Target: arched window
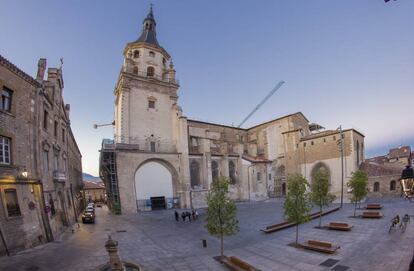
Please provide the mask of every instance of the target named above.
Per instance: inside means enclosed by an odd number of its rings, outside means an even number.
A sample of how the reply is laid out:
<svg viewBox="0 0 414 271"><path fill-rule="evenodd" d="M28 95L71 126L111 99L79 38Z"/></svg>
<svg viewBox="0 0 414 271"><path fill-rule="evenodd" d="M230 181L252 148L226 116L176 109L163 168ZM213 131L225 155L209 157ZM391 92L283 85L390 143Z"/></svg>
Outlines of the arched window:
<svg viewBox="0 0 414 271"><path fill-rule="evenodd" d="M396 189L396 181L394 180L393 179L390 183L390 191L395 191Z"/></svg>
<svg viewBox="0 0 414 271"><path fill-rule="evenodd" d="M286 183L284 183L286 182L282 183L282 195L285 196L286 194Z"/></svg>
<svg viewBox="0 0 414 271"><path fill-rule="evenodd" d="M149 77L153 77L155 72L154 67L149 66L148 68L147 66L147 76Z"/></svg>
<svg viewBox="0 0 414 271"><path fill-rule="evenodd" d="M198 162L196 161L192 161L190 167L191 186L191 187L198 186L200 183L200 167Z"/></svg>
<svg viewBox="0 0 414 271"><path fill-rule="evenodd" d="M312 182L315 177L315 173L316 175L318 172L326 174L330 184L331 182L330 171L328 166L324 163L322 162L318 162L314 167L311 172Z"/></svg>
<svg viewBox="0 0 414 271"><path fill-rule="evenodd" d="M133 54L134 59L135 58L139 58L140 54L139 50L135 50Z"/></svg>
<svg viewBox="0 0 414 271"><path fill-rule="evenodd" d="M150 51L149 54L150 57L155 57L155 53L152 51Z"/></svg>
<svg viewBox="0 0 414 271"><path fill-rule="evenodd" d="M235 184L236 182L236 176L235 169L235 165L233 161L229 161L228 165L229 169L229 176L231 184Z"/></svg>
<svg viewBox="0 0 414 271"><path fill-rule="evenodd" d="M218 179L219 175L218 165L217 161L212 160L214 161L211 162L212 174L212 180L214 181Z"/></svg>
<svg viewBox="0 0 414 271"><path fill-rule="evenodd" d="M135 66L133 68L133 73L137 75L138 73L138 68L139 67Z"/></svg>
<svg viewBox="0 0 414 271"><path fill-rule="evenodd" d="M373 187L373 191L375 192L379 192L380 190L380 186L379 182L375 182Z"/></svg>

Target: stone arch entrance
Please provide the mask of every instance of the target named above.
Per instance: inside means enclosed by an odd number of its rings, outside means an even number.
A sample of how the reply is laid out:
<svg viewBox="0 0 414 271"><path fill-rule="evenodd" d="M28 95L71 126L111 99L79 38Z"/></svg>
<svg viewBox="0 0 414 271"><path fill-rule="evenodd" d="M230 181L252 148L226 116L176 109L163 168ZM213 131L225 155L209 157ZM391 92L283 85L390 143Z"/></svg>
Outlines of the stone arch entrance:
<svg viewBox="0 0 414 271"><path fill-rule="evenodd" d="M175 169L171 164L164 160L158 159L151 159L145 161L139 165L135 173L134 186L138 212L139 211L146 211L172 208L179 204L176 194L178 179L178 175Z"/></svg>
<svg viewBox="0 0 414 271"><path fill-rule="evenodd" d="M315 164L313 168L312 167L311 176L311 180L313 181L315 173L319 170L321 170L328 174L329 183L331 184L331 173L329 167L329 166L322 162L318 162L320 163Z"/></svg>

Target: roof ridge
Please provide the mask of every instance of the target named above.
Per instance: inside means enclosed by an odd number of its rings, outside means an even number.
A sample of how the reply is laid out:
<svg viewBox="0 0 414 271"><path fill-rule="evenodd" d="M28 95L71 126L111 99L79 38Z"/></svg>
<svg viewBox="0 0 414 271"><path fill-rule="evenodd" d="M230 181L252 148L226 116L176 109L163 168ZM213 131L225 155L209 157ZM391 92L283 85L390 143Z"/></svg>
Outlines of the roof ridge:
<svg viewBox="0 0 414 271"><path fill-rule="evenodd" d="M31 76L22 70L6 58L4 57L0 54L0 64L1 64L10 70L30 83L34 84L35 86L39 87L42 85Z"/></svg>

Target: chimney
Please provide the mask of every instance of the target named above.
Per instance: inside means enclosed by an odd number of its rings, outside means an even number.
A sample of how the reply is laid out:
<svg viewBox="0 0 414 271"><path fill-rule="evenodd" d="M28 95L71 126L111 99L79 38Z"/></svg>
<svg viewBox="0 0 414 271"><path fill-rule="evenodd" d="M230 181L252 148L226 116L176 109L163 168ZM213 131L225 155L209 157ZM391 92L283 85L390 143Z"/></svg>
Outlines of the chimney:
<svg viewBox="0 0 414 271"><path fill-rule="evenodd" d="M43 81L45 73L46 67L46 59L44 58L40 58L38 62L38 68L37 73L36 80L41 82L42 81Z"/></svg>

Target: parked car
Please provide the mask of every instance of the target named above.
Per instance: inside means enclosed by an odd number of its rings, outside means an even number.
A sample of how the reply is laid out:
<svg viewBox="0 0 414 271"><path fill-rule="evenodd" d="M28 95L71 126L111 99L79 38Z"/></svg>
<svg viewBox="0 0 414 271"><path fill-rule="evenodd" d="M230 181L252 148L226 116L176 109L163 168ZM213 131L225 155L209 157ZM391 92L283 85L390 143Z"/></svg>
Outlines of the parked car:
<svg viewBox="0 0 414 271"><path fill-rule="evenodd" d="M87 206L95 207L95 203L91 202L87 204L89 205Z"/></svg>
<svg viewBox="0 0 414 271"><path fill-rule="evenodd" d="M87 206L85 210L85 212L89 212L94 213L95 212L94 207L90 206Z"/></svg>
<svg viewBox="0 0 414 271"><path fill-rule="evenodd" d="M95 223L95 217L93 212L91 212L85 211L82 216L82 221L84 224L87 223Z"/></svg>

